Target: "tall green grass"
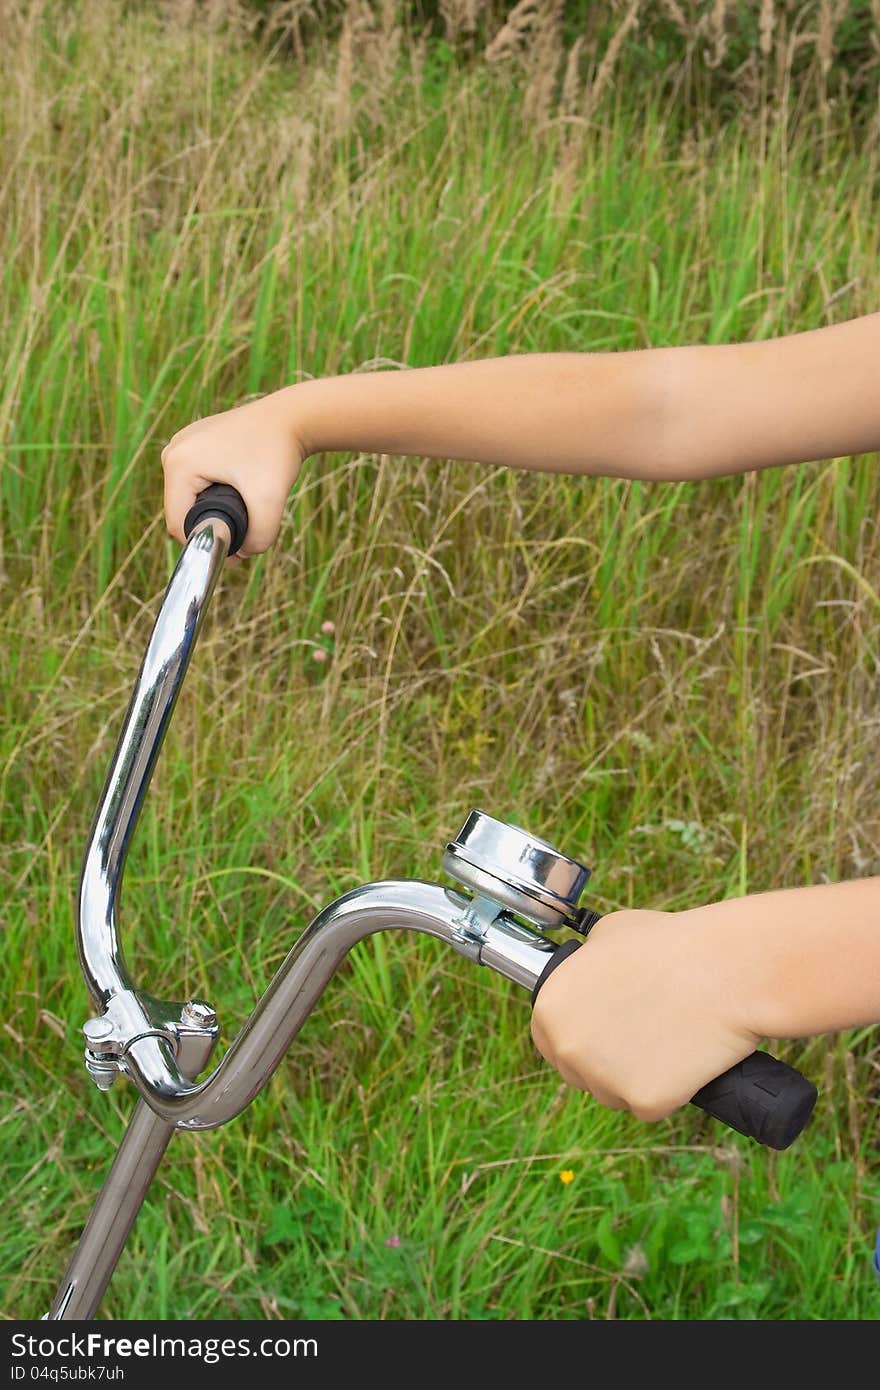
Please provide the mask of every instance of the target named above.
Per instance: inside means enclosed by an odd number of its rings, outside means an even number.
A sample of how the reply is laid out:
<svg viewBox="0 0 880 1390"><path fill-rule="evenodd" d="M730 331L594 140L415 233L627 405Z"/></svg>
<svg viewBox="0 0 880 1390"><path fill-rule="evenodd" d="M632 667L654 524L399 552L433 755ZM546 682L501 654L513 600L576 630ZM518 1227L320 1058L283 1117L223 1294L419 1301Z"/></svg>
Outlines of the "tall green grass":
<svg viewBox="0 0 880 1390"><path fill-rule="evenodd" d="M507 73L404 44L370 89L333 49L294 63L272 36L260 42L167 7L5 5L15 53L0 87L0 343L0 739L4 1205L0 1262L5 1316L37 1317L46 1309L134 1101L129 1087L99 1095L81 1068L79 1027L88 1010L74 950L72 915L84 838L177 547L164 536L159 450L181 424L304 377L533 351L592 351L774 336L874 310L878 301L877 146L842 124L817 145L810 123L703 124L682 134L666 100L610 84L573 157L565 122L535 130ZM524 472L444 460L333 454L306 463L273 551L222 576L132 849L120 913L131 968L156 995L210 997L230 1039L300 930L324 902L369 879L439 876L441 850L473 805L525 826L593 866L592 904L684 908L737 893L880 873L876 761L880 551L876 455L671 486ZM757 1150L690 1110L650 1127L568 1092L532 1049L525 995L423 939L375 938L356 950L265 1093L226 1130L176 1137L102 1306L105 1317L867 1318L878 1308L869 1244L880 1215L877 1041L871 1029L774 1048L820 1083L822 1099L808 1135L784 1156Z"/></svg>

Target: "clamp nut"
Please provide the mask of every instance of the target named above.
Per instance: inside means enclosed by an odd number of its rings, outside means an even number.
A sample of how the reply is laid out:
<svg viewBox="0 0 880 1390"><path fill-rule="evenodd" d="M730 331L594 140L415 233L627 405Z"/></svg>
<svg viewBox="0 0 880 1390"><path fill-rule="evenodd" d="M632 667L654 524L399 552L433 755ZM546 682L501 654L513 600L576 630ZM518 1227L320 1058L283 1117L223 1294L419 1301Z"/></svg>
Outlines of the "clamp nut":
<svg viewBox="0 0 880 1390"><path fill-rule="evenodd" d="M192 1027L208 1029L214 1025L217 1017L216 1012L210 1005L200 1001L188 1001L183 1007L181 1013L181 1022Z"/></svg>

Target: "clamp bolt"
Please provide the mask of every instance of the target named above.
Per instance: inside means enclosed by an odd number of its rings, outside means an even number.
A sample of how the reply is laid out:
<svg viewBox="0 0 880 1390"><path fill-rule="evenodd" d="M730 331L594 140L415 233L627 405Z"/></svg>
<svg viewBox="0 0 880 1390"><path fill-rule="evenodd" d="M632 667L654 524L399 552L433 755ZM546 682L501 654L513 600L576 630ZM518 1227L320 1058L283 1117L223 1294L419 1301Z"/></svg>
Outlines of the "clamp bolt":
<svg viewBox="0 0 880 1390"><path fill-rule="evenodd" d="M88 1043L94 1044L109 1038L113 1032L113 1021L106 1017L95 1017L87 1020L83 1026L82 1030Z"/></svg>
<svg viewBox="0 0 880 1390"><path fill-rule="evenodd" d="M190 1026L207 1029L213 1026L217 1019L216 1011L209 1005L201 1001L188 1001L183 1007L181 1013L181 1022Z"/></svg>

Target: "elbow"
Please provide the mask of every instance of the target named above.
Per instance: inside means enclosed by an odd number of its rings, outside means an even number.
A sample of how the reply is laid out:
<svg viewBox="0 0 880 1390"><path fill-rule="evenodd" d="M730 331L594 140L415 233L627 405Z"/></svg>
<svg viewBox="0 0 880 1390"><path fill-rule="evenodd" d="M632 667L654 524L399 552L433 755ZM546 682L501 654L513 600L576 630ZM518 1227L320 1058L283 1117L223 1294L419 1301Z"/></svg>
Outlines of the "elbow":
<svg viewBox="0 0 880 1390"><path fill-rule="evenodd" d="M684 368L686 348L653 349L648 355L651 360L652 437L640 441L642 453L640 476L650 480L671 482L692 481L706 476L707 470L702 467L695 438L693 412L687 407L688 390Z"/></svg>

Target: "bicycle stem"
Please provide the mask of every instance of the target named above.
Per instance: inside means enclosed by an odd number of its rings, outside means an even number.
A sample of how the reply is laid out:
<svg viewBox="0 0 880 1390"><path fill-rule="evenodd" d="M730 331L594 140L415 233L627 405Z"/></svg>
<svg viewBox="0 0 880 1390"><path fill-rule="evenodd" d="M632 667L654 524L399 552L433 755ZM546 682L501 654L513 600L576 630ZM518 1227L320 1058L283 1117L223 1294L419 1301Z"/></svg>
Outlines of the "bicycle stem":
<svg viewBox="0 0 880 1390"><path fill-rule="evenodd" d="M208 1006L169 1004L136 989L127 969L117 928L117 907L126 856L149 782L203 618L229 546L230 531L224 521L208 516L195 530L181 553L156 621L87 842L78 896L77 943L86 985L102 1014L86 1023L87 1063L94 1078L109 1085L119 1071L128 1075L153 1113L178 1128L207 1129L222 1125L242 1111L265 1085L347 952L359 941L380 930L416 930L442 940L459 953L532 990L557 944L521 923L499 903L421 880L376 882L352 889L321 910L297 941L228 1051L208 1078L194 1085L194 1061L217 1036L216 1016Z"/></svg>

